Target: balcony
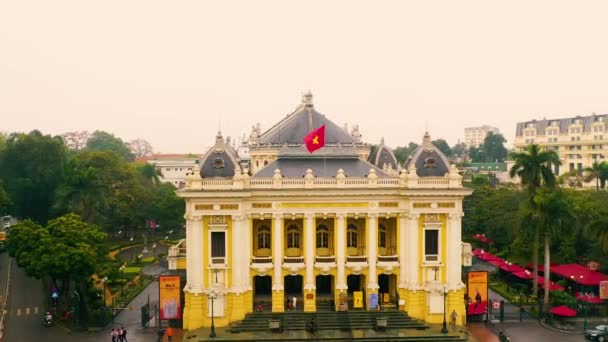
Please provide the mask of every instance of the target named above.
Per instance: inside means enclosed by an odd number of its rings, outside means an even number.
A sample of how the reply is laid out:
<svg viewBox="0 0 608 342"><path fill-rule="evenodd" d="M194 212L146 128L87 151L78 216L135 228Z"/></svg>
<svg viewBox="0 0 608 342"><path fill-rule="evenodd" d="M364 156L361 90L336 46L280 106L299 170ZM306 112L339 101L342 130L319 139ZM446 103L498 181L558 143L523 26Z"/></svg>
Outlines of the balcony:
<svg viewBox="0 0 608 342"><path fill-rule="evenodd" d="M294 264L304 263L304 258L303 256L293 257L286 257L288 256L284 257L284 262L285 264L289 264L296 263Z"/></svg>
<svg viewBox="0 0 608 342"><path fill-rule="evenodd" d="M378 256L378 262L377 264L378 268L382 268L384 273L387 274L391 274L393 270L399 267L399 259L397 255L384 255L382 256Z"/></svg>
<svg viewBox="0 0 608 342"><path fill-rule="evenodd" d="M252 269L257 272L261 275L263 276L267 274L273 267L273 263L272 258L271 256L259 257L254 257L256 256L252 257L251 269Z"/></svg>
<svg viewBox="0 0 608 342"><path fill-rule="evenodd" d="M368 266L367 260L367 256L363 255L355 255L351 256L347 256L346 259L346 267L352 270L353 274L360 274L361 271Z"/></svg>
<svg viewBox="0 0 608 342"><path fill-rule="evenodd" d="M289 271L291 275L295 275L301 270L305 268L304 257L302 256L285 256L283 260L283 268Z"/></svg>
<svg viewBox="0 0 608 342"><path fill-rule="evenodd" d="M346 261L348 263L362 263L360 262L366 263L367 261L367 256L363 255L359 256L347 256Z"/></svg>
<svg viewBox="0 0 608 342"><path fill-rule="evenodd" d="M333 256L316 256L315 261L317 263L335 263L335 256L331 255Z"/></svg>
<svg viewBox="0 0 608 342"><path fill-rule="evenodd" d="M332 256L316 256L315 259L315 263L314 267L318 269L323 275L328 275L332 269L336 267L335 256L331 255Z"/></svg>
<svg viewBox="0 0 608 342"><path fill-rule="evenodd" d="M398 256L396 255L392 255L388 256L378 256L378 263L387 262L397 262L398 264Z"/></svg>

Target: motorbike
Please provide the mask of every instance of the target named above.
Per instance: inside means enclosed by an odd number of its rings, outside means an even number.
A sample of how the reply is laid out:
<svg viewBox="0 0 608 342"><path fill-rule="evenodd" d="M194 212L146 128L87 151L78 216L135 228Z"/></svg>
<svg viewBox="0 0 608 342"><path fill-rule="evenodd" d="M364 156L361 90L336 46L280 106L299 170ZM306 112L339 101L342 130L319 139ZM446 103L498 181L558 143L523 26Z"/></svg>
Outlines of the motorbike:
<svg viewBox="0 0 608 342"><path fill-rule="evenodd" d="M44 321L43 319L43 324L45 327L49 327L53 325L53 320L52 316L47 316L49 315L45 316Z"/></svg>

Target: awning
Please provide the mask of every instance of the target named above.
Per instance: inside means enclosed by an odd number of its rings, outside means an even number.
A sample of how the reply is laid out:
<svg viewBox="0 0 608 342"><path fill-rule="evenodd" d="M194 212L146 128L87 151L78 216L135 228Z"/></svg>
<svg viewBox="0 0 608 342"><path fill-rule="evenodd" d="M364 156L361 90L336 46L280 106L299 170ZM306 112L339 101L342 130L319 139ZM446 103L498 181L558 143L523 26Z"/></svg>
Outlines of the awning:
<svg viewBox="0 0 608 342"><path fill-rule="evenodd" d="M511 265L506 264L504 265L499 266L499 268L505 271L514 273L515 272L522 272L526 270L520 266L515 264L511 264Z"/></svg>
<svg viewBox="0 0 608 342"><path fill-rule="evenodd" d="M597 304L602 303L602 299L598 298L600 297L592 293L585 293L577 292L576 295L577 300L586 302L594 304Z"/></svg>
<svg viewBox="0 0 608 342"><path fill-rule="evenodd" d="M577 313L576 311L564 305L562 305L553 308L549 311L555 315L566 317L574 317L578 314Z"/></svg>
<svg viewBox="0 0 608 342"><path fill-rule="evenodd" d="M590 270L583 265L572 263L574 264L570 264L550 265L550 273L558 275L564 278L569 279L579 284L589 286L595 286L599 285L600 281L608 280L608 275L595 271Z"/></svg>

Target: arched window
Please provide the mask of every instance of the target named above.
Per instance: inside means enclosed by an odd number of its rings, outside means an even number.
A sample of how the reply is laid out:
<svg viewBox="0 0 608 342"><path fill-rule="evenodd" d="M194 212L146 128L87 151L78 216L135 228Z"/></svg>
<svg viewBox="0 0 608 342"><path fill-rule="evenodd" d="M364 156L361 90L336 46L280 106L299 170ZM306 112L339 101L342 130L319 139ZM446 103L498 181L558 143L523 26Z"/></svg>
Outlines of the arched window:
<svg viewBox="0 0 608 342"><path fill-rule="evenodd" d="M300 246L299 242L300 238L299 228L295 225L291 225L288 227L287 234L287 247L290 248L299 248Z"/></svg>
<svg viewBox="0 0 608 342"><path fill-rule="evenodd" d="M329 240L328 228L324 225L320 225L317 227L316 240L316 248L328 248L328 238Z"/></svg>
<svg viewBox="0 0 608 342"><path fill-rule="evenodd" d="M384 248L386 247L386 239L387 235L386 227L383 225L379 225L378 234L378 246Z"/></svg>
<svg viewBox="0 0 608 342"><path fill-rule="evenodd" d="M270 248L271 242L271 238L270 229L268 226L264 225L258 228L257 238L258 244L258 249Z"/></svg>
<svg viewBox="0 0 608 342"><path fill-rule="evenodd" d="M351 224L349 226L348 224L347 235L347 247L358 247L357 242L357 238L358 234L356 225Z"/></svg>
<svg viewBox="0 0 608 342"><path fill-rule="evenodd" d="M256 167L259 167L259 161L260 160L256 161Z"/></svg>
<svg viewBox="0 0 608 342"><path fill-rule="evenodd" d="M266 159L264 162L264 166L268 165L268 161Z"/></svg>

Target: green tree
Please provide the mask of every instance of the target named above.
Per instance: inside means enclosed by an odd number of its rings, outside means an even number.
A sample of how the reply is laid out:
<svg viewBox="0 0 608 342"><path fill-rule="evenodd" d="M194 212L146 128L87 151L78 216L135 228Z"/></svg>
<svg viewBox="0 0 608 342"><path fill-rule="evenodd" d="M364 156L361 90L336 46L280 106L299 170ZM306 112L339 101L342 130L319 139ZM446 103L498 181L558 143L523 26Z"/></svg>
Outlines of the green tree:
<svg viewBox="0 0 608 342"><path fill-rule="evenodd" d="M393 152L394 152L396 158L399 164L403 164L411 155L416 149L419 145L413 142L410 142L407 146L403 146L395 148Z"/></svg>
<svg viewBox="0 0 608 342"><path fill-rule="evenodd" d="M556 188L541 187L535 194L531 201L526 208L527 214L523 216L527 222L534 226L536 231L543 235L544 239L544 285L545 289L544 296L545 311L547 311L549 306L550 262L550 245L552 236L557 236L572 226L574 221L570 208L570 204L567 199L563 190Z"/></svg>
<svg viewBox="0 0 608 342"><path fill-rule="evenodd" d="M33 131L28 134L11 134L7 140L5 149L0 152L0 176L7 192L12 201L15 215L21 218L30 218L38 223L45 224L49 217L56 190L63 181L66 161L66 153L62 138L43 135L38 131Z"/></svg>
<svg viewBox="0 0 608 342"><path fill-rule="evenodd" d="M93 151L112 151L116 153L121 156L124 160L129 161L133 161L135 156L131 152L127 144L124 143L120 138L116 137L112 134L102 131L95 131L91 136L86 145L86 149Z"/></svg>
<svg viewBox="0 0 608 342"><path fill-rule="evenodd" d="M555 177L551 169L551 165L560 165L561 163L557 154L554 150L541 151L538 145L532 144L527 146L524 152L514 153L512 157L515 163L509 172L510 177L519 176L522 185L526 187L529 197L530 206L535 206L533 199L537 191L543 184L549 188L553 188L556 182ZM540 227L534 225L527 221L523 221L522 227L533 231L533 293L536 297L538 293L538 286L537 282L538 276L538 254Z"/></svg>
<svg viewBox="0 0 608 342"><path fill-rule="evenodd" d="M5 192L1 179L0 181L0 214L2 214L9 213L11 205L11 201L9 196L6 191Z"/></svg>
<svg viewBox="0 0 608 342"><path fill-rule="evenodd" d="M481 162L485 162L485 154L482 149L481 146L470 146L468 152L469 157L472 162L476 162L477 163Z"/></svg>
<svg viewBox="0 0 608 342"><path fill-rule="evenodd" d="M492 132L488 132L480 149L483 151L483 157L485 162L502 162L506 158L508 154L507 150L503 144L507 141L502 134L496 134Z"/></svg>
<svg viewBox="0 0 608 342"><path fill-rule="evenodd" d="M466 155L468 151L466 144L462 142L460 142L456 144L451 148L453 155L458 156L464 158Z"/></svg>
<svg viewBox="0 0 608 342"><path fill-rule="evenodd" d="M606 184L606 180L608 180L608 163L604 162L598 163L594 162L592 166L584 169L585 175L584 179L586 183L594 180L596 181L596 190L604 189Z"/></svg>
<svg viewBox="0 0 608 342"><path fill-rule="evenodd" d="M452 155L452 151L448 143L443 139L432 140L432 144L440 150L444 155L448 157Z"/></svg>

